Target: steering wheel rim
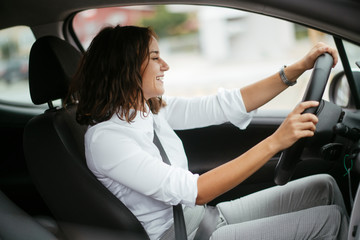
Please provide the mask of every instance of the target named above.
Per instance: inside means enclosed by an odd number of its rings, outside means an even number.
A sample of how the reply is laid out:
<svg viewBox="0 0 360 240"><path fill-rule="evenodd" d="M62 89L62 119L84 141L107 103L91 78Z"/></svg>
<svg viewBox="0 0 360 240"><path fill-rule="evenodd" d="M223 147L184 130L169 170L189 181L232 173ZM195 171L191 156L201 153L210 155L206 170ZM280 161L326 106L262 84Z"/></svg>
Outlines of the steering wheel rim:
<svg viewBox="0 0 360 240"><path fill-rule="evenodd" d="M317 115L317 110L322 108L321 107L322 102L321 102L324 91L330 74L331 68L333 64L333 60L332 56L328 53L324 53L318 57L316 61L306 90L303 97L302 102L312 100L320 102L319 107L306 109L303 113L312 113ZM295 143L290 147L284 150L281 154L276 167L275 170L274 182L278 185L284 185L289 181L293 174L297 163L300 162L300 157L305 146L307 138L302 138Z"/></svg>

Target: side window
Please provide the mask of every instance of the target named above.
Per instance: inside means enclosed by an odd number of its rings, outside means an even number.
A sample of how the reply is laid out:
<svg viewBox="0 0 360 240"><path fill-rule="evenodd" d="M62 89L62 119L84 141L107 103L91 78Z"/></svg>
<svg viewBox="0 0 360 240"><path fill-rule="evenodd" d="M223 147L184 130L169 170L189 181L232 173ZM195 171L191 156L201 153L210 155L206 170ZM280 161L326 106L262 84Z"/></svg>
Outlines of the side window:
<svg viewBox="0 0 360 240"><path fill-rule="evenodd" d="M31 47L35 40L35 39L29 27L23 26L19 26L6 29L0 31L0 101L18 104L32 104L29 93L28 78L28 66L29 54Z"/></svg>
<svg viewBox="0 0 360 240"><path fill-rule="evenodd" d="M281 66L291 64L303 57L317 41L322 41L334 46L331 36L286 21L251 13L226 8L214 7L180 5L121 7L88 10L77 14L74 19L73 26L74 30L86 50L92 39L102 27L109 25L128 25L151 26L159 36L159 44L162 57L171 66L165 77L165 94L179 96L197 96L213 94L221 87L228 88L240 88L277 72ZM261 109L290 111L301 100L311 73L307 71L301 76L296 86L288 89ZM329 96L325 92L324 97Z"/></svg>
<svg viewBox="0 0 360 240"><path fill-rule="evenodd" d="M332 89L330 89L331 100L336 104L344 108L357 108L356 104L354 100L355 99L350 96L355 93L352 91L357 91L355 86L355 90L350 87L348 76L345 72L340 72L335 78L334 76L334 81L332 85ZM349 65L352 72L352 79L353 77L356 85L358 85L360 78L360 61L359 63L360 57L360 47L352 43L343 40L342 42L344 46L345 53L347 57L347 62L344 63Z"/></svg>
<svg viewBox="0 0 360 240"><path fill-rule="evenodd" d="M352 43L351 42L343 41L345 50L347 55L350 66L353 70L359 70L360 66L358 66L357 67L356 62L360 60L360 48L359 46Z"/></svg>

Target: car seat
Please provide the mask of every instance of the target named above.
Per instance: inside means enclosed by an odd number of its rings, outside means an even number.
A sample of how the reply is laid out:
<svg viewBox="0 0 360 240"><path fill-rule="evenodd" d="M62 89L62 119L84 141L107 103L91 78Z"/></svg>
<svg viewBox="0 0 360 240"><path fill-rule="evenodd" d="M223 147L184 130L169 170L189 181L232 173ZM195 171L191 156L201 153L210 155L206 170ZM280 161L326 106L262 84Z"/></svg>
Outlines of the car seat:
<svg viewBox="0 0 360 240"><path fill-rule="evenodd" d="M31 48L29 63L29 82L31 98L35 105L48 103L49 108L42 114L31 119L26 126L24 132L24 152L30 174L38 190L62 229L66 233L66 223L76 224L132 233L136 233L142 239L149 238L141 224L133 214L126 208L124 204L102 185L87 167L85 158L84 143L84 137L87 127L79 125L75 120L76 104L65 107L53 107L53 100L64 99L67 94L69 82L74 74L81 58L81 53L65 41L53 36L46 36L38 39Z"/></svg>
<svg viewBox="0 0 360 240"><path fill-rule="evenodd" d="M7 239L26 240L30 239L45 240L56 240L57 238L49 231L21 209L12 202L5 194L0 191L0 233L1 239Z"/></svg>

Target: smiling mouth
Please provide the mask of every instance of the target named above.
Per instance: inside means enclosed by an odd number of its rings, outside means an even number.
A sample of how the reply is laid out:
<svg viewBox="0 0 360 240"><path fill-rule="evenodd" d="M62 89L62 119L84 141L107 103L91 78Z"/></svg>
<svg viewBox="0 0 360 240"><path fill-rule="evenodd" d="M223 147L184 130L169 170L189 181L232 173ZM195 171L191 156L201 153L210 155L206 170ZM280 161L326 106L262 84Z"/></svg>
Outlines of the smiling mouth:
<svg viewBox="0 0 360 240"><path fill-rule="evenodd" d="M165 77L161 77L159 76L155 78L157 79L155 80L163 81L163 78Z"/></svg>

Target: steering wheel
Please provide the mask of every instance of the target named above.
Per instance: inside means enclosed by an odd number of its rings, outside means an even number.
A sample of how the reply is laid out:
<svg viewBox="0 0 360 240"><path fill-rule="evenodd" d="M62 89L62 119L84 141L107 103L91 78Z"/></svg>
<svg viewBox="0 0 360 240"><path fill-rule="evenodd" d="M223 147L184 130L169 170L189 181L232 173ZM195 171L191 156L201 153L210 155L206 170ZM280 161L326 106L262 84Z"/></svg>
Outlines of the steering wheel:
<svg viewBox="0 0 360 240"><path fill-rule="evenodd" d="M321 109L323 104L322 97L324 91L330 74L331 68L333 64L333 60L332 56L328 53L324 53L318 57L316 61L306 90L302 101L308 101L312 100L320 102L319 107L310 108L306 109L303 113L312 113L316 115L318 114L318 109ZM307 138L302 138L295 143L289 148L284 150L280 156L279 160L275 169L275 175L274 180L277 185L284 185L289 181L293 174L297 163L300 162L300 157L305 146Z"/></svg>

